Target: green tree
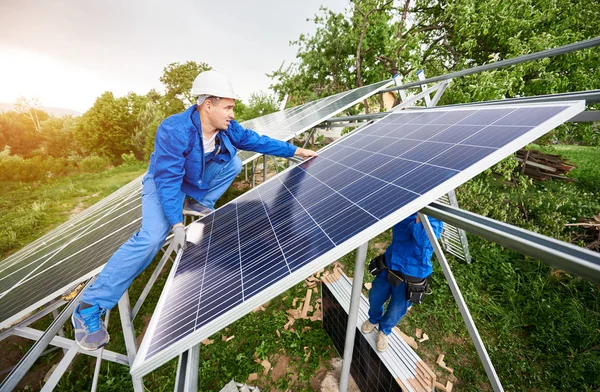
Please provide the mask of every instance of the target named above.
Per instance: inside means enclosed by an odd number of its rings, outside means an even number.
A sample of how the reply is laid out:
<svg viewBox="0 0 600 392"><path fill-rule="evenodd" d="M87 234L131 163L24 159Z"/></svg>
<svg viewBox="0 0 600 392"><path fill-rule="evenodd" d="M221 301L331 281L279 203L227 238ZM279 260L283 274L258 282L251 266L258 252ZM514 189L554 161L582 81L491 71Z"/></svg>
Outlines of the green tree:
<svg viewBox="0 0 600 392"><path fill-rule="evenodd" d="M42 111L40 102L38 98L26 98L21 96L16 99L16 102L14 106L16 111L21 114L28 118L32 123L35 129L39 133L40 131L40 122L48 118L48 114Z"/></svg>
<svg viewBox="0 0 600 392"><path fill-rule="evenodd" d="M260 117L279 110L279 105L275 96L271 94L262 91L257 93L252 93L250 97L247 105L239 101L236 102L235 111L237 121L244 121Z"/></svg>
<svg viewBox="0 0 600 392"><path fill-rule="evenodd" d="M43 141L41 147L45 154L57 158L65 158L77 152L78 148L73 134L77 120L71 116L67 116L60 118L52 116L40 123L40 131Z"/></svg>
<svg viewBox="0 0 600 392"><path fill-rule="evenodd" d="M178 113L182 111L187 107L195 103L195 100L190 91L194 80L199 73L212 69L212 67L205 63L197 63L193 61L189 61L183 64L177 63L172 63L168 65L163 69L163 73L160 79L165 88L165 94L161 102L162 110L166 116Z"/></svg>
<svg viewBox="0 0 600 392"><path fill-rule="evenodd" d="M12 155L18 155L25 158L35 155L37 150L40 148L42 141L38 132L35 127L35 125L27 115L13 111L0 114L0 149L4 149L4 147L9 146Z"/></svg>
<svg viewBox="0 0 600 392"><path fill-rule="evenodd" d="M560 46L595 37L600 29L600 8L597 1L592 2L543 0L532 1L520 0L509 2L490 0L483 2L472 0L439 1L438 6L443 12L432 13L424 9L423 14L437 19L448 38L448 43L456 55L455 69L463 69ZM445 95L442 102L467 102L510 97L526 96L595 89L600 87L600 52L597 47L584 50L457 79Z"/></svg>
<svg viewBox="0 0 600 392"><path fill-rule="evenodd" d="M109 158L114 161L120 161L121 154L135 151L134 137L137 118L142 107L138 95L131 93L126 97L115 98L112 92L105 92L97 99L92 107L80 117L75 130L75 137L79 145L87 152Z"/></svg>

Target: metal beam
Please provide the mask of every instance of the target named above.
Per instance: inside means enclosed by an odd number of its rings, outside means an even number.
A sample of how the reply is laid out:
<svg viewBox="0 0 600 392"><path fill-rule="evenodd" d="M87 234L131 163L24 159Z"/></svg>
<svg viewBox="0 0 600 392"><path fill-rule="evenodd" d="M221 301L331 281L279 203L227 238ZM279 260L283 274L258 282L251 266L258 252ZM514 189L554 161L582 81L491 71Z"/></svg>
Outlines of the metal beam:
<svg viewBox="0 0 600 392"><path fill-rule="evenodd" d="M600 121L600 110L596 110L592 111L586 111L578 114L569 120L569 122L591 122Z"/></svg>
<svg viewBox="0 0 600 392"><path fill-rule="evenodd" d="M106 360L124 365L129 366L129 362L127 356L107 350L102 350L90 351L79 348L80 353L96 357L101 355L103 360ZM38 340L45 332L28 327L17 327L12 330L13 335L22 337L33 340ZM49 345L66 349L69 349L74 341L69 339L56 336L50 341Z"/></svg>
<svg viewBox="0 0 600 392"><path fill-rule="evenodd" d="M380 90L381 93L416 87L428 83L432 83L495 69L531 61L563 54L593 47L600 46L600 37L595 38L566 45L555 48L542 51L492 63L463 70L454 72L439 76L413 82L398 86Z"/></svg>
<svg viewBox="0 0 600 392"><path fill-rule="evenodd" d="M347 392L355 337L356 332L359 307L361 299L361 291L363 282L368 246L368 241L357 249L355 267L352 282L352 291L347 325L345 342L339 388L340 392Z"/></svg>
<svg viewBox="0 0 600 392"><path fill-rule="evenodd" d="M471 338L489 379L493 389L496 392L504 392L503 388L500 382L493 365L477 329L460 290L433 230L427 217L419 212L419 216L429 239L434 249L436 256L445 276L450 289L457 304Z"/></svg>
<svg viewBox="0 0 600 392"><path fill-rule="evenodd" d="M72 313L79 302L79 299L83 291L88 288L95 279L90 279L85 286L67 305L56 319L52 323L40 338L17 364L0 386L0 391L11 391L15 389L19 382L28 371L48 345L56 335L66 321L68 321Z"/></svg>
<svg viewBox="0 0 600 392"><path fill-rule="evenodd" d="M133 364L137 351L136 339L132 320L130 303L129 298L128 291L125 292L118 303L119 314L128 358L130 366ZM132 375L132 379L133 387L135 392L143 392L144 388L142 379Z"/></svg>
<svg viewBox="0 0 600 392"><path fill-rule="evenodd" d="M448 108L466 106L483 106L503 104L528 103L544 103L559 102L577 100L585 100L587 105L591 104L600 103L600 90L591 90L589 91L582 91L563 93L551 94L535 96L530 96L486 101L455 104L440 106L444 108Z"/></svg>
<svg viewBox="0 0 600 392"><path fill-rule="evenodd" d="M76 342L73 342L71 346L53 371L51 375L46 382L40 392L52 392L60 380L62 376L66 371L78 352L78 346Z"/></svg>
<svg viewBox="0 0 600 392"><path fill-rule="evenodd" d="M200 346L196 345L181 354L180 353L174 389L175 392L194 392L198 390L198 379Z"/></svg>
<svg viewBox="0 0 600 392"><path fill-rule="evenodd" d="M436 203L432 204L422 209L424 213L469 232L530 257L534 258L554 267L582 277L600 284L600 254L580 247L520 228L460 209Z"/></svg>
<svg viewBox="0 0 600 392"><path fill-rule="evenodd" d="M165 265L170 258L173 251L171 242L164 252L159 262L145 286L136 303L132 311L132 320L134 320L157 279Z"/></svg>
<svg viewBox="0 0 600 392"><path fill-rule="evenodd" d="M62 299L57 299L52 302L48 304L45 308L34 314L13 325L9 328L1 333L0 334L0 341L14 334L13 329L26 326L31 324L36 321L51 313L66 303L66 301Z"/></svg>

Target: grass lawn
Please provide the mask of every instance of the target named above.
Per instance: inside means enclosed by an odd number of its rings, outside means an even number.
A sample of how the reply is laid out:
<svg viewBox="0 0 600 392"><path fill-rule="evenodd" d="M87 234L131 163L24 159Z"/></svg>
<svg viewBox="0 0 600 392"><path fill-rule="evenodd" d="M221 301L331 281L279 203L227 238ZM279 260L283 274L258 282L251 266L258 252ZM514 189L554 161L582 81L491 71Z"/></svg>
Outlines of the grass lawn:
<svg viewBox="0 0 600 392"><path fill-rule="evenodd" d="M556 270L473 236L469 236L470 249L474 262L469 265L450 257L452 269L506 391L594 391L600 389L600 294L596 285ZM199 391L219 391L231 378L243 383L251 373L258 373L258 380L251 383L266 391L309 391L318 389L321 380L337 354L319 321L299 320L294 323L294 331L283 329L294 298L304 298L307 288L301 283L264 305L265 310L250 313L210 338L214 343L201 346ZM133 170L117 169L102 174L73 177L38 186L1 184L7 191L0 196L0 211L10 215L4 230L14 232L7 243L0 243L5 256L68 218L81 202L86 206L103 197L142 173L145 167ZM398 326L411 336L420 327L431 339L420 344L417 352L437 374L441 381L454 380L454 391L474 391L491 390L484 371L438 264L434 262L433 291L423 305L415 306ZM531 216L536 219L545 204L560 205L552 219L599 213L600 149L569 146L553 146L553 151L561 153L580 166L571 173L579 181L572 184L546 182L533 185L525 201L531 204ZM90 357L78 356L55 390L62 391L77 391L90 389L95 361ZM103 362L98 390L105 391L132 390L128 370L125 366ZM173 360L145 377L145 388L151 391L173 390L177 361ZM140 334L148 324L168 271L164 271L134 322L136 333ZM112 335L109 350L125 353L125 347L119 329L117 311L112 311L109 328ZM373 257L383 251L390 240L389 230L370 241L368 257ZM151 266L133 284L129 294L134 302L152 271ZM238 180L220 202L229 201L249 188L247 183ZM56 351L39 360L36 369L47 369L63 355ZM353 252L339 259L348 275L352 275L355 256ZM23 354L29 344L19 340L0 349ZM452 376L434 363L439 353L444 353L447 366L455 369ZM559 223L556 236L568 240L571 234ZM266 359L274 368L265 375L259 362ZM30 380L31 390L39 390L39 377ZM492 191L484 204L492 203L499 195ZM49 320L40 320L39 326L48 325ZM313 294L313 304L321 296ZM557 197L565 195L564 205ZM35 224L27 225L22 221L27 219ZM373 280L367 272L365 280Z"/></svg>

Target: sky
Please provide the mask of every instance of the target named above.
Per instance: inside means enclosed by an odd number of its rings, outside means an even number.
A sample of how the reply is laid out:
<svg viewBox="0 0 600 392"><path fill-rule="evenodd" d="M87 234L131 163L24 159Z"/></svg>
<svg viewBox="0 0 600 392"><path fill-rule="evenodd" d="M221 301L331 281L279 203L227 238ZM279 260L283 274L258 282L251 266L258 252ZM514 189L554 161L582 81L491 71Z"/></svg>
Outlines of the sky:
<svg viewBox="0 0 600 392"><path fill-rule="evenodd" d="M111 91L118 97L132 91L143 95L153 88L163 91L159 79L165 66L171 63L191 61L204 62L229 76L239 98L246 101L253 92L266 91L272 82L265 74L277 70L284 60L287 65L294 60L298 47L289 45L290 41L297 40L300 35L315 32L315 24L306 20L319 12L319 7L324 6L336 12L343 11L349 0L255 0L251 1L211 0L118 0L0 0L0 102L12 103L19 96L38 98L43 106L64 108L85 112L104 91Z"/></svg>

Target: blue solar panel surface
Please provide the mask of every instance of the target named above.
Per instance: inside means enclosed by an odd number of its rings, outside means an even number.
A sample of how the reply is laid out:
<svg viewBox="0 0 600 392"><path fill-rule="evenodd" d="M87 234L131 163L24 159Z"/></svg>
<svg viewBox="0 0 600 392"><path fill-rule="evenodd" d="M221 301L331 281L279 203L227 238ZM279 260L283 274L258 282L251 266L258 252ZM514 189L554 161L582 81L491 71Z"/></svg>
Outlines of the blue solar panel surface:
<svg viewBox="0 0 600 392"><path fill-rule="evenodd" d="M381 90L391 83L391 79L340 93L295 107L273 113L254 119L246 121L240 124L246 128L251 129L263 135L267 135L280 140L287 141L327 119L350 107ZM238 156L245 163L255 158L261 154L247 151L239 151Z"/></svg>
<svg viewBox="0 0 600 392"><path fill-rule="evenodd" d="M289 170L222 207L202 221L204 225L202 240L185 252L155 314L158 318L152 328L144 358L148 359L196 331L315 260L343 244L358 246L357 235L404 207L412 209L395 218L399 221L569 118L559 114L569 109L569 105L532 106L507 108L489 107L470 110L428 110L393 113L319 153L318 157ZM298 273L296 283L307 277ZM378 232L396 223L392 222Z"/></svg>

